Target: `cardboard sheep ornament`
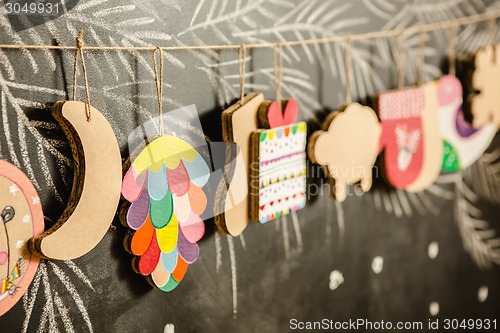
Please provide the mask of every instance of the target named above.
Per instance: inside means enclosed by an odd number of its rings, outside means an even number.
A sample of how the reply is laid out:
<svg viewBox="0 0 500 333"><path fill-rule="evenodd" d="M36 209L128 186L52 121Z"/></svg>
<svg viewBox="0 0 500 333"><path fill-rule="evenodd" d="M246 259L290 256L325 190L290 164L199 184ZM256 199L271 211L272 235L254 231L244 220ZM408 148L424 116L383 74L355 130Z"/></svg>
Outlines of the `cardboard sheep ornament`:
<svg viewBox="0 0 500 333"><path fill-rule="evenodd" d="M308 149L308 156L314 162L319 164L325 168L331 180L331 194L337 201L345 201L347 194L346 185L360 182L362 190L366 192L372 187L372 168L376 160L379 148L379 142L381 134L381 127L375 113L371 108L355 103L351 103L342 110L334 112L328 116L323 125L323 130L314 132L309 140Z"/></svg>

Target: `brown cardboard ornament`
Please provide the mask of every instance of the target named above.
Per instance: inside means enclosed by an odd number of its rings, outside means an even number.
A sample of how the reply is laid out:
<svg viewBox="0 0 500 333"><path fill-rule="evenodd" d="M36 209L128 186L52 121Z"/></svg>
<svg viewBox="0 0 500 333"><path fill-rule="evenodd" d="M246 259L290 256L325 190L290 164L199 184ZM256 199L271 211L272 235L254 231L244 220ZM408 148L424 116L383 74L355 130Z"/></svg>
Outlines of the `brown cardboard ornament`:
<svg viewBox="0 0 500 333"><path fill-rule="evenodd" d="M324 121L323 130L314 132L311 137L308 144L308 156L312 161L325 167L327 174L331 179L331 194L337 201L344 201L347 195L346 185L360 181L362 190L367 192L372 186L372 168L377 157L381 132L381 127L375 113L371 108L363 106L357 103L351 103L343 110L334 112Z"/></svg>
<svg viewBox="0 0 500 333"><path fill-rule="evenodd" d="M238 102L222 112L222 121L223 137L224 141L236 143L239 146L240 152L236 159L231 181L225 184L221 182L222 191L223 213L215 217L215 221L219 230L233 236L238 236L243 232L249 222L248 187L249 164L250 160L249 154L250 136L253 131L257 130L258 126L258 113L259 107L264 100L263 94L252 93L245 96L242 102Z"/></svg>
<svg viewBox="0 0 500 333"><path fill-rule="evenodd" d="M472 85L473 89L478 90L479 94L473 97L471 103L471 109L473 116L473 123L474 127L478 128L491 122L495 124L498 129L500 126L500 97L499 93L500 89L500 50L494 45L490 45L485 48L477 52L474 58L475 69L472 78Z"/></svg>
<svg viewBox="0 0 500 333"><path fill-rule="evenodd" d="M91 251L101 240L109 228L114 218L119 202L121 194L121 183L122 166L120 152L116 137L108 121L97 109L90 107L92 117L89 122L85 116L85 103L76 101L61 101L54 104L52 114L61 126L66 135L71 146L75 162L73 188L67 207L58 222L51 228L41 235L31 238L29 242L30 250L45 258L63 260L75 259Z"/></svg>

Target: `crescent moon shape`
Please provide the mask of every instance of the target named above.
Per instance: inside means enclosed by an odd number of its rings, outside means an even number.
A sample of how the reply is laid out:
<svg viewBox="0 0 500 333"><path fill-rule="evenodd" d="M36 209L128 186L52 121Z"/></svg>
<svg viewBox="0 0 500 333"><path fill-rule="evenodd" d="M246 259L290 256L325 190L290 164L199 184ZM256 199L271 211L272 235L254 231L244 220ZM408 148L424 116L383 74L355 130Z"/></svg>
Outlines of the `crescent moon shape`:
<svg viewBox="0 0 500 333"><path fill-rule="evenodd" d="M63 260L71 260L84 255L92 250L103 238L114 218L119 202L121 194L122 174L121 155L115 134L106 118L96 109L91 107L92 120L88 122L85 116L85 104L77 101L60 101L55 104L52 113L54 117L62 127L70 143L75 162L73 187L68 205L58 222L51 228L41 235L30 239L29 244L30 250L45 258Z"/></svg>

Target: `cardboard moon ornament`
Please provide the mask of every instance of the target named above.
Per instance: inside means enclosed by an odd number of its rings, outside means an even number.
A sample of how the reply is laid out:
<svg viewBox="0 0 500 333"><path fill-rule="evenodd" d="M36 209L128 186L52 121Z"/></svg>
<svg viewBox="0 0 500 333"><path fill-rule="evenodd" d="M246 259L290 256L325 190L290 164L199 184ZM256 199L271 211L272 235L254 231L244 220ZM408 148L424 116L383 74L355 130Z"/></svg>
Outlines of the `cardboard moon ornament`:
<svg viewBox="0 0 500 333"><path fill-rule="evenodd" d="M26 291L32 280L39 264L39 258L28 251L26 244L29 238L41 234L44 229L44 219L39 197L33 185L24 173L13 165L5 161L0 160L0 317L17 303Z"/></svg>
<svg viewBox="0 0 500 333"><path fill-rule="evenodd" d="M90 106L92 118L89 122L85 116L85 103L76 101L61 101L54 104L52 114L61 126L67 137L70 144L75 162L73 187L67 208L54 226L41 235L32 238L29 242L30 250L45 258L63 260L75 259L91 251L103 238L114 218L120 200L122 164L119 147L114 132L106 118L96 109Z"/></svg>

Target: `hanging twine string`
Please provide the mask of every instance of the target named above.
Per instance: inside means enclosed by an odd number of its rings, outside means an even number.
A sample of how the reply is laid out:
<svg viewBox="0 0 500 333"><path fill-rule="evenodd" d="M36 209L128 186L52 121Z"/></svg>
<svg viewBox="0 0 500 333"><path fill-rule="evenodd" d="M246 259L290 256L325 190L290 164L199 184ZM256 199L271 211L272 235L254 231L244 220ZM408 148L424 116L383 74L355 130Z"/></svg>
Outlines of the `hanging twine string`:
<svg viewBox="0 0 500 333"><path fill-rule="evenodd" d="M493 45L495 43L496 27L496 17L491 17L491 18L488 22L488 27L489 45Z"/></svg>
<svg viewBox="0 0 500 333"><path fill-rule="evenodd" d="M240 104L243 104L245 92L245 86L244 88L245 83L245 79L246 53L246 48L244 44L241 44L239 50L238 48L239 69L240 89Z"/></svg>
<svg viewBox="0 0 500 333"><path fill-rule="evenodd" d="M157 96L157 100L159 111L159 127L160 135L162 136L164 135L163 116L162 100L163 92L163 54L161 48L157 46L153 52L154 74ZM159 54L159 74L158 72L156 56L157 51Z"/></svg>
<svg viewBox="0 0 500 333"><path fill-rule="evenodd" d="M283 48L283 44L281 43L276 43L273 52L274 77L275 83L275 87L276 101L280 101L282 97L282 90L281 86L282 80L283 56L282 58Z"/></svg>
<svg viewBox="0 0 500 333"><path fill-rule="evenodd" d="M449 63L449 75L455 76L456 74L456 47L458 35L458 28L457 26L453 26L449 28L449 59L448 57Z"/></svg>
<svg viewBox="0 0 500 333"><path fill-rule="evenodd" d="M352 101L351 83L352 77L352 45L353 43L351 38L347 36L345 44L345 60L346 82L346 105L351 103Z"/></svg>
<svg viewBox="0 0 500 333"><path fill-rule="evenodd" d="M78 70L77 66L78 62L78 55L81 60L83 76L84 76L85 92L86 97L85 110L87 121L90 122L91 120L90 97L88 80L87 76L87 72L83 52L84 45L83 38L84 31L85 30L81 29L78 34L76 38L76 45L74 58L73 93L73 100L76 100L77 88L77 74Z"/></svg>
<svg viewBox="0 0 500 333"><path fill-rule="evenodd" d="M425 80L425 31L421 30L423 31L419 31L419 39L418 60L418 76L417 80L419 85L423 84Z"/></svg>
<svg viewBox="0 0 500 333"><path fill-rule="evenodd" d="M397 88L399 89L403 88L405 81L405 69L404 56L403 41L405 37L404 34L401 34L397 36L396 41L396 57L397 75L398 73L397 82Z"/></svg>

